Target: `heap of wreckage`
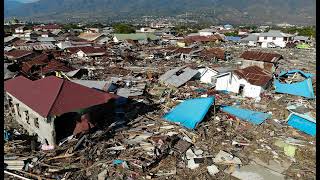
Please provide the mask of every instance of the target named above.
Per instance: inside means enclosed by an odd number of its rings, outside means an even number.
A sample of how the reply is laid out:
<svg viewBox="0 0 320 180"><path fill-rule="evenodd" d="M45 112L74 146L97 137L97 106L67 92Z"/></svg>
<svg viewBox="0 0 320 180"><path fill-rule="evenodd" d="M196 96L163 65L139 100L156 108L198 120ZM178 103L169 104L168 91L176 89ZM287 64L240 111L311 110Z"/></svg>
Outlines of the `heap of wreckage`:
<svg viewBox="0 0 320 180"><path fill-rule="evenodd" d="M240 179L313 179L315 172L316 97L314 72L312 64L316 61L313 56L308 59L310 66L303 66L306 56L302 55L293 62L291 57L300 53L295 49L280 49L262 50L256 47L253 52L237 45L230 47L208 48L205 43L183 48L170 45L156 45L160 40L124 40L120 42L110 42L104 46L95 44L102 41L73 38L73 44L83 44L56 50L39 52L27 50L12 50L5 52L5 107L4 152L5 176L26 179L152 179L156 178L201 179L228 179L232 177ZM185 40L189 43L212 41L210 39L192 37ZM302 50L310 56L310 50Z"/></svg>

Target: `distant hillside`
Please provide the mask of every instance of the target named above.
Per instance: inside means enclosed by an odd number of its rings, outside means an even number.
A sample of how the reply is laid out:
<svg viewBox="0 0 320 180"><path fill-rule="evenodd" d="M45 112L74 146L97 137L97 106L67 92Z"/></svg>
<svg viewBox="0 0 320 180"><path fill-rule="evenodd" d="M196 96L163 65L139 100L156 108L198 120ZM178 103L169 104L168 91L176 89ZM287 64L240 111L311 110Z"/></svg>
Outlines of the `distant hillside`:
<svg viewBox="0 0 320 180"><path fill-rule="evenodd" d="M190 17L206 19L210 21L215 21L235 23L257 23L270 22L279 23L283 22L303 24L315 24L316 14L316 0L41 0L37 2L24 4L23 6L9 7L9 3L5 3L5 17L20 17L37 20L50 20L63 21L75 19L100 20L119 18L137 17L145 15L160 16L174 16L187 13Z"/></svg>

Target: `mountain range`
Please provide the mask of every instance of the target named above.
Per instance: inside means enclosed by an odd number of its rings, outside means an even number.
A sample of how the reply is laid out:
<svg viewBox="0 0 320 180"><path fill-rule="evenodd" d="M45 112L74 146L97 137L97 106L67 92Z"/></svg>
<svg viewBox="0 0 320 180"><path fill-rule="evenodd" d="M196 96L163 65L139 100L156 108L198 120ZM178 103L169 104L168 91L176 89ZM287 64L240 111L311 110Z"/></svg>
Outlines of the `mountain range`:
<svg viewBox="0 0 320 180"><path fill-rule="evenodd" d="M211 22L249 23L252 24L262 24L267 22L278 23L305 24L314 25L316 20L316 0L41 0L30 3L23 3L12 0L4 0L4 12L5 18L9 18L16 17L23 20L46 21L50 20L60 22L64 22L80 20L89 20L106 21L114 19L133 18L144 16L166 16L175 17L179 15L186 15L186 18L190 18L204 20Z"/></svg>

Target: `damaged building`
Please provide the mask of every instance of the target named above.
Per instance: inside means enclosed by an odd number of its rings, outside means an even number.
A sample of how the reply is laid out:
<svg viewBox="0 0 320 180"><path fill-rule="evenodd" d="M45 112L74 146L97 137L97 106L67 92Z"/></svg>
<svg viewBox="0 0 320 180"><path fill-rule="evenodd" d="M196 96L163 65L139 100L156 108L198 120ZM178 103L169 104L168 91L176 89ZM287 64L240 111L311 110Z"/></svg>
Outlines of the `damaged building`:
<svg viewBox="0 0 320 180"><path fill-rule="evenodd" d="M84 131L86 131L95 126L100 126L105 122L101 122L101 120L112 120L110 114L112 107L108 102L113 100L118 96L88 88L70 81L62 79L52 76L38 80L32 81L21 76L12 79L5 82L5 90L10 108L18 123L22 125L30 134L36 134L41 142L45 142L49 145L54 145L65 137ZM106 119L105 117L110 117Z"/></svg>
<svg viewBox="0 0 320 180"><path fill-rule="evenodd" d="M258 51L246 51L242 53L240 57L242 62L241 68L245 68L251 66L257 66L270 72L275 72L278 66L279 62L279 61L283 59L283 57L281 54L275 53L270 53Z"/></svg>

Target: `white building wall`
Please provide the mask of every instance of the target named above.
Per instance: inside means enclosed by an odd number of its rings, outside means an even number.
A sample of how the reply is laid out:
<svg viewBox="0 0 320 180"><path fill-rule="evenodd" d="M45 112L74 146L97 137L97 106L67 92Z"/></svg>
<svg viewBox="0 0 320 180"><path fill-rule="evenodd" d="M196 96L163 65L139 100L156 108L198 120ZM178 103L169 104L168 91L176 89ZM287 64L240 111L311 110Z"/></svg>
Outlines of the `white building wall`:
<svg viewBox="0 0 320 180"><path fill-rule="evenodd" d="M200 77L200 81L203 83L211 84L215 84L215 82L213 82L213 77L219 74L218 73L218 72L212 70L208 68L205 68L197 70L201 73Z"/></svg>
<svg viewBox="0 0 320 180"><path fill-rule="evenodd" d="M266 48L268 47L268 43L272 43L271 42L278 46L283 48L284 47L286 46L286 42L285 42L283 37L276 37L274 41L273 37L267 37L267 39L264 39L264 36L259 36L258 41L259 42L263 43L262 44L261 47Z"/></svg>
<svg viewBox="0 0 320 180"><path fill-rule="evenodd" d="M258 86L252 85L244 79L239 79L237 76L229 74L229 75L219 77L216 81L216 85L215 89L220 91L225 90L229 92L238 93L239 93L240 86L242 85L244 86L242 95L245 97L257 98L260 97L260 93L263 91L262 87Z"/></svg>
<svg viewBox="0 0 320 180"><path fill-rule="evenodd" d="M11 95L11 94L7 93L8 95L12 100L12 102L14 106L14 111L13 113L15 118L17 122L23 126L28 132L30 135L37 134L40 142L44 142L46 138L47 142L48 141L49 145L55 145L55 135L54 122L55 121L50 118L45 118L40 115L36 112L20 101ZM35 126L35 118L39 118L38 119L39 128ZM29 120L29 124L27 121L27 117L25 111L28 111ZM19 104L19 112L21 116L21 118L18 114L18 109L16 105L17 104Z"/></svg>
<svg viewBox="0 0 320 180"><path fill-rule="evenodd" d="M216 83L216 90L222 91L225 90L230 92L237 93L239 92L240 82L238 78L232 74L233 75L230 74L223 76L217 78Z"/></svg>
<svg viewBox="0 0 320 180"><path fill-rule="evenodd" d="M256 98L260 97L260 93L262 92L262 88L259 86L252 85L248 83L247 83L244 88L243 91L243 96L247 97Z"/></svg>
<svg viewBox="0 0 320 180"><path fill-rule="evenodd" d="M202 36L210 36L214 34L211 32L199 32L199 35Z"/></svg>

